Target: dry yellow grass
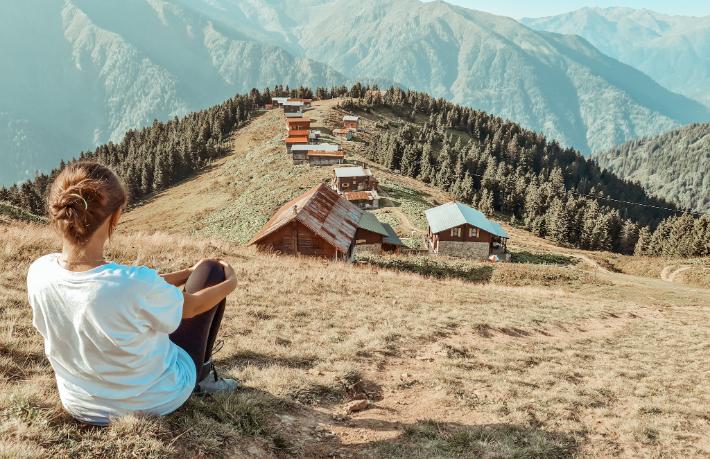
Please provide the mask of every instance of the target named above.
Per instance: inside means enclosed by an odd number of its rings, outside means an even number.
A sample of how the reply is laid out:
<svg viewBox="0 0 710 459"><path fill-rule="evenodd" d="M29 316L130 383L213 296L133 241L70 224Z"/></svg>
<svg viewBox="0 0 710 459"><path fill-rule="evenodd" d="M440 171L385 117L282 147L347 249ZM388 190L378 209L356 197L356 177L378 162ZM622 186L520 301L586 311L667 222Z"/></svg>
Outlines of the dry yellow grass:
<svg viewBox="0 0 710 459"><path fill-rule="evenodd" d="M238 132L233 141L234 153L198 176L159 195L127 214L110 249L111 258L126 263L145 264L164 270L182 268L203 257L222 256L233 264L241 277L239 290L229 299L222 334L225 346L215 359L224 373L242 380L245 388L232 396L196 399L165 419L129 417L106 428L84 428L62 412L39 335L33 330L24 285L26 268L33 259L59 247L45 227L2 220L0 226L0 457L220 457L608 457L651 456L700 457L710 455L710 385L710 291L681 284L704 285L708 260L693 261L693 269L677 272L688 261L644 260L557 247L522 230L507 226L512 251L562 254L583 261L569 266L450 262L455 269L474 272L475 282L446 278L434 279L405 271L262 254L234 244L248 239L281 203L330 176L329 168L292 167L279 141L283 133L282 114L273 110ZM448 195L415 181L376 168L377 177L393 191L393 202L378 214L414 240L422 231L421 207L450 200ZM311 115L326 133L340 118L331 101L318 106ZM368 410L346 414L347 403L362 398L371 400ZM369 114L362 123L368 128L389 118L388 113ZM413 258L392 258L387 266L411 265ZM356 160L360 144L346 141L345 148ZM675 266L665 274L674 283L659 279L667 265Z"/></svg>
<svg viewBox="0 0 710 459"><path fill-rule="evenodd" d="M488 283L477 284L324 261L273 256L222 242L162 234L118 234L109 252L116 261L146 264L167 270L185 266L204 256L223 256L235 266L241 278L239 291L229 299L222 335L226 345L215 358L224 372L242 380L246 388L232 396L191 400L184 408L166 418L127 418L107 428L86 428L72 421L60 408L51 370L42 354L41 339L32 327L24 286L25 269L33 258L58 248L55 239L42 227L16 223L0 226L0 372L0 456L19 457L75 456L156 457L172 456L419 457L568 457L653 456L698 457L710 455L710 388L706 383L710 362L710 291L656 280L602 272L593 273L598 282L568 276L565 282L544 287L533 281L525 285L526 266L499 265ZM350 399L370 398L370 409L346 416L345 408ZM585 267L533 267L532 280L547 268L552 279L562 270L585 273Z"/></svg>

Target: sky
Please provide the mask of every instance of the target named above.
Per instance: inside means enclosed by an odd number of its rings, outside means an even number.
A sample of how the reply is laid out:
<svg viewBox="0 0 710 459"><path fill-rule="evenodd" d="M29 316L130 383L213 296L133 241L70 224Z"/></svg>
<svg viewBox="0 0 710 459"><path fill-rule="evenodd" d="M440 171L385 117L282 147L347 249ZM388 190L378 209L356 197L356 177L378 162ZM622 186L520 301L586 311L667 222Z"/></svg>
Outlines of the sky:
<svg viewBox="0 0 710 459"><path fill-rule="evenodd" d="M444 0L450 3L470 8L515 18L549 16L564 13L587 6L608 7L613 6L624 6L634 8L644 8L667 14L699 16L710 15L710 0L618 0L614 1L604 0Z"/></svg>

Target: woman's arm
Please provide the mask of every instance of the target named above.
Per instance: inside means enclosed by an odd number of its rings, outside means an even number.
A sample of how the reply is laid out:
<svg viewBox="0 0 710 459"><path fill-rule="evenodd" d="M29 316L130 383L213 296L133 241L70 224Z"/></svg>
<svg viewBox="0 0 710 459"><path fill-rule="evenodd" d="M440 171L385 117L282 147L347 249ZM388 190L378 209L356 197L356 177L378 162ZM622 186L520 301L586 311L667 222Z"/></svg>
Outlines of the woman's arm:
<svg viewBox="0 0 710 459"><path fill-rule="evenodd" d="M232 267L225 262L220 261L224 269L225 277L224 281L213 286L205 288L194 293L183 292L184 300L182 318L191 318L209 310L216 305L237 287L237 281L236 274Z"/></svg>
<svg viewBox="0 0 710 459"><path fill-rule="evenodd" d="M191 273L193 268L188 268L170 273L160 274L160 275L165 281L174 286L178 287L184 284L187 280Z"/></svg>

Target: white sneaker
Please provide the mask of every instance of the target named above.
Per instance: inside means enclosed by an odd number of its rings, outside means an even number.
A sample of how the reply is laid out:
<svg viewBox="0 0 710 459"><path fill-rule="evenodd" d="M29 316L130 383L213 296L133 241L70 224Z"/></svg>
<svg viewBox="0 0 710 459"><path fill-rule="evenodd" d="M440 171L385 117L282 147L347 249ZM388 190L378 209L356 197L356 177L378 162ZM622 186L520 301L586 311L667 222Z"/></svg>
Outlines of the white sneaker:
<svg viewBox="0 0 710 459"><path fill-rule="evenodd" d="M208 374L198 383L196 392L200 394L213 394L218 393L233 392L239 387L239 383L233 379L223 378L217 375L217 374L213 364Z"/></svg>

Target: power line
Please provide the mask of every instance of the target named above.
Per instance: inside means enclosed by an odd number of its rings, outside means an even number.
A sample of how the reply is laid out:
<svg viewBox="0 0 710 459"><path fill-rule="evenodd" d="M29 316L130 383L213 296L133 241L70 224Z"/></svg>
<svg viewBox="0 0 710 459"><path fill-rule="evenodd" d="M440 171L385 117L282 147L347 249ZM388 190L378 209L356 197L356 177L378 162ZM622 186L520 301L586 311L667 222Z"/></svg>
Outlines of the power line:
<svg viewBox="0 0 710 459"><path fill-rule="evenodd" d="M629 201L621 200L616 199L608 197L602 197L594 195L581 193L569 190L565 190L572 194L593 199L609 201L640 206L645 207L658 209L676 213L685 214L685 213L693 215L701 216L706 215L710 215L710 213L706 213L688 210L682 210L647 204ZM476 174L471 174L469 171L469 175L482 178L485 178L484 175ZM492 179L500 182L500 180L496 178Z"/></svg>

